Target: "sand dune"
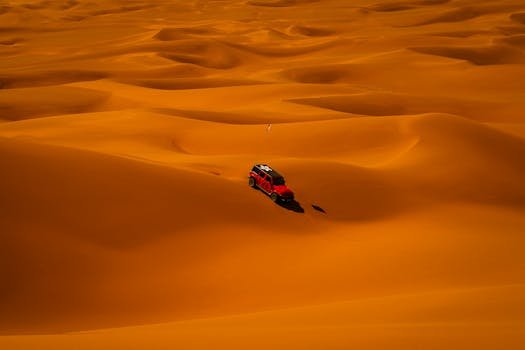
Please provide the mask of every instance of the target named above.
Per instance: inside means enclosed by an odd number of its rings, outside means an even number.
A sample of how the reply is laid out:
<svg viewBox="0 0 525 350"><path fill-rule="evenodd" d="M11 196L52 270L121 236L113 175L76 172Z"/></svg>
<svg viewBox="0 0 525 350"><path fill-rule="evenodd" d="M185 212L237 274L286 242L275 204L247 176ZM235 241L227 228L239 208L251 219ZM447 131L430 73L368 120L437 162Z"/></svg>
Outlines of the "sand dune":
<svg viewBox="0 0 525 350"><path fill-rule="evenodd" d="M507 44L514 45L520 47L525 46L525 35L513 35L515 36L511 36L504 38L500 39L500 41Z"/></svg>
<svg viewBox="0 0 525 350"><path fill-rule="evenodd" d="M97 91L72 87L54 86L53 87L22 89L12 89L3 91L0 97L0 119L11 120L17 120L29 118L42 117L67 113L76 113L96 110L98 106L100 106L109 98L108 94Z"/></svg>
<svg viewBox="0 0 525 350"><path fill-rule="evenodd" d="M509 4L508 2L504 4L492 5L487 5L483 4L480 6L470 6L460 7L456 9L452 10L448 10L440 15L437 16L419 23L418 25L426 25L438 23L449 22L459 22L469 20L481 16L489 14L497 13L501 12L506 13L514 8L520 8L522 5L513 4Z"/></svg>
<svg viewBox="0 0 525 350"><path fill-rule="evenodd" d="M40 72L22 73L0 76L0 85L2 89L22 88L27 87L50 86L65 84L73 82L85 81L102 79L106 77L105 72L89 71L83 71L79 70L75 71L67 70L58 70L56 71L46 71Z"/></svg>
<svg viewBox="0 0 525 350"><path fill-rule="evenodd" d="M249 5L257 6L274 7L283 7L301 5L316 2L320 0L261 0L263 1L255 0L251 0L246 3Z"/></svg>
<svg viewBox="0 0 525 350"><path fill-rule="evenodd" d="M291 33L298 34L310 37L318 37L327 36L335 34L335 31L331 29L327 28L314 27L310 26L298 25L293 25L289 30Z"/></svg>
<svg viewBox="0 0 525 350"><path fill-rule="evenodd" d="M261 339L249 345L255 349L287 349L289 343L305 342L311 346L337 348L357 345L364 349L380 349L384 348L401 349L424 344L424 348L433 349L460 345L466 349L471 349L473 344L481 339L488 348L497 348L501 346L514 346L508 339L523 336L523 309L513 309L514 303L523 303L523 286L507 286L498 288L484 288L469 290L450 290L406 296L398 296L357 300L353 302L322 305L309 307L194 321L64 335L3 338L5 346L31 346L36 343L46 346L52 345L57 349L67 349L73 347L80 349L88 349L94 346L126 347L132 349L150 348L161 349L165 343L185 344L187 349L207 349L212 344L220 343L231 349L243 349L250 339ZM510 314L513 320L504 331L498 327L498 322L507 321ZM487 307L478 311L474 300L482 300ZM403 321L390 315L403 314ZM484 320L474 324L471 319ZM486 332L486 328L493 328L492 332ZM424 342L425 337L433 342ZM431 314L428 318L421 314Z"/></svg>
<svg viewBox="0 0 525 350"><path fill-rule="evenodd" d="M521 349L524 339L525 165L524 87L525 65L525 4L516 0L402 0L331 0L123 1L45 0L36 2L8 0L0 5L0 319L0 349L224 348L231 349L386 349ZM247 186L247 171L258 162L271 164L284 174L298 201L289 205L274 205L266 195Z"/></svg>
<svg viewBox="0 0 525 350"><path fill-rule="evenodd" d="M414 48L412 49L418 52L453 58L462 59L466 60L474 64L481 65L486 65L512 63L521 63L525 61L525 52L521 50L517 50L511 47L499 45L493 45L486 47L424 47Z"/></svg>
<svg viewBox="0 0 525 350"><path fill-rule="evenodd" d="M510 15L510 19L521 24L525 24L525 13L514 13Z"/></svg>
<svg viewBox="0 0 525 350"><path fill-rule="evenodd" d="M147 79L125 80L120 80L121 82L155 89L170 90L200 89L205 88L212 88L234 86L239 86L265 84L261 81L239 80L232 80L221 78L216 79L212 78L199 78L195 79L189 78L183 79Z"/></svg>
<svg viewBox="0 0 525 350"><path fill-rule="evenodd" d="M357 115L372 116L380 117L383 116L393 116L419 114L437 112L458 115L466 118L483 121L490 120L494 115L499 113L504 118L519 118L519 116L513 108L509 109L505 104L496 102L475 100L459 99L452 97L434 97L411 95L400 95L384 93L361 93L361 94L338 96L328 96L312 98L298 99L290 99L289 102L304 104Z"/></svg>
<svg viewBox="0 0 525 350"><path fill-rule="evenodd" d="M181 40L179 39L194 35L208 36L211 35L216 34L216 31L211 28L204 26L199 27L193 27L171 28L164 28L159 31L154 37L155 38L162 41Z"/></svg>

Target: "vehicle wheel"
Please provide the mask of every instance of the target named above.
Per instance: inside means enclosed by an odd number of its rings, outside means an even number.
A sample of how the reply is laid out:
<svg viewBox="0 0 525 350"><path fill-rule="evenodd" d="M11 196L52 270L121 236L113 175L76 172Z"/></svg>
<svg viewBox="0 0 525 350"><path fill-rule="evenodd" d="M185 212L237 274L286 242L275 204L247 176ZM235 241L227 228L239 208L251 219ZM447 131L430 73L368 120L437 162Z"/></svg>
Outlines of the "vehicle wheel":
<svg viewBox="0 0 525 350"><path fill-rule="evenodd" d="M271 196L271 200L274 202L278 202L279 198L279 195L276 193L272 193Z"/></svg>
<svg viewBox="0 0 525 350"><path fill-rule="evenodd" d="M252 186L250 187L255 188L256 186L256 182L254 178L252 177L250 177L249 180L249 186Z"/></svg>

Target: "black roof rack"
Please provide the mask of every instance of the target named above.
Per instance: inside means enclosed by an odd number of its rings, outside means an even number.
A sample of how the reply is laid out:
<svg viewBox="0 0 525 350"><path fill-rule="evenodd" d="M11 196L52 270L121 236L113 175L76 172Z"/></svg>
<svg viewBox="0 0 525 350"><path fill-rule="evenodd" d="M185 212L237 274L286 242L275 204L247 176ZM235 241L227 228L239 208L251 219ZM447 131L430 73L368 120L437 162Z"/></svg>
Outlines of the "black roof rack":
<svg viewBox="0 0 525 350"><path fill-rule="evenodd" d="M258 164L255 166L264 172L269 175L273 178L282 178L283 176L273 169L267 165L265 164Z"/></svg>

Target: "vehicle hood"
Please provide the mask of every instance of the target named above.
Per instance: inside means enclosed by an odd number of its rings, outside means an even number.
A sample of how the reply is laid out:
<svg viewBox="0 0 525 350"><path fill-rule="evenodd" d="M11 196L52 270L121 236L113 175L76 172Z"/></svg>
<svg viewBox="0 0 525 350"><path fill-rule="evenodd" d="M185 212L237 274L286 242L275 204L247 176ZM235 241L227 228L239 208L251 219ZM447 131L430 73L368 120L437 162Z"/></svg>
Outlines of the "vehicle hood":
<svg viewBox="0 0 525 350"><path fill-rule="evenodd" d="M285 185L275 185L273 188L275 192L282 196L291 195L293 195L293 191Z"/></svg>

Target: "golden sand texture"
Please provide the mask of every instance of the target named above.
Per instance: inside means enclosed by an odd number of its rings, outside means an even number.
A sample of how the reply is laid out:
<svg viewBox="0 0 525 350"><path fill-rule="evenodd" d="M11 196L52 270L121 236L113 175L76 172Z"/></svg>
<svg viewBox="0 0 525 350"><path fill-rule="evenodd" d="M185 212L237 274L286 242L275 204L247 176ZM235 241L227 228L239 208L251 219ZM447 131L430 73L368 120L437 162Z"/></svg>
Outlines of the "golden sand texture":
<svg viewBox="0 0 525 350"><path fill-rule="evenodd" d="M6 1L0 2L0 349L522 349L525 341L525 5L521 0L354 0L95 1L85 0ZM247 173L254 163L268 163L285 175L288 185L296 192L297 206L281 207L247 185Z"/></svg>

